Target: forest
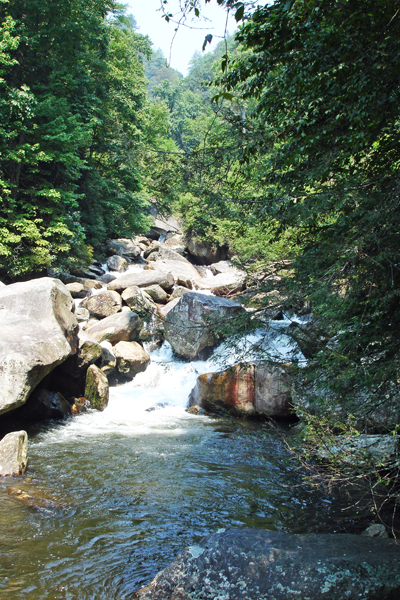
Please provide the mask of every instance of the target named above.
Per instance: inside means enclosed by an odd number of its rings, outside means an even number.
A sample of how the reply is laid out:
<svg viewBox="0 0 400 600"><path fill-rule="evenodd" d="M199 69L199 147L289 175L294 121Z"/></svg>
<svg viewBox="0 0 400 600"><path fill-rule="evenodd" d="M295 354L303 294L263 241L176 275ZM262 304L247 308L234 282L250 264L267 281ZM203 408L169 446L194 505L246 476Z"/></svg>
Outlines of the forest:
<svg viewBox="0 0 400 600"><path fill-rule="evenodd" d="M301 397L311 436L315 435L315 414L320 422L319 432L397 432L400 421L400 359L400 4L386 0L279 0L255 9L251 3L217 0L222 9L233 11L240 26L236 35L221 41L213 52L194 54L187 77L166 66L166 59L138 29L135 18L114 0L0 0L0 278L8 283L85 264L103 257L106 239L148 232L150 225L149 207L155 204L160 211L183 218L186 234L215 246L227 246L233 261L258 283L257 294L243 299L252 310L244 328L256 327L257 320L279 311L313 314L306 327L292 326L291 332L307 360L307 367L297 369L296 394ZM188 16L200 14L201 4L195 0L182 4Z"/></svg>

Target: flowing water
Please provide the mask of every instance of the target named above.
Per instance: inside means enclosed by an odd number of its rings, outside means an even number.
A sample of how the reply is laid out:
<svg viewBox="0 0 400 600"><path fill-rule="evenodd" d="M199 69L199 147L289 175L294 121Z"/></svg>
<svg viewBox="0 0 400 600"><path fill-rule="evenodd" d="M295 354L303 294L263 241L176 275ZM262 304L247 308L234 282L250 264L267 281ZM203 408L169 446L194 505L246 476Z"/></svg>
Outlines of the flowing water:
<svg viewBox="0 0 400 600"><path fill-rule="evenodd" d="M229 527L255 526L290 532L336 531L341 509L328 499L303 487L299 473L278 432L269 424L190 415L185 410L189 394L199 374L220 369L223 355L232 365L238 358L227 346L219 348L214 361L183 362L175 360L167 342L162 348L152 354L152 361L146 372L137 375L133 381L111 389L110 403L104 412L91 412L60 423L54 422L30 431L29 466L25 479L3 478L0 482L0 597L5 600L26 599L114 600L129 598L134 590L147 583L185 547L198 542L204 535ZM284 334L279 330L272 341L282 354L289 350Z"/></svg>

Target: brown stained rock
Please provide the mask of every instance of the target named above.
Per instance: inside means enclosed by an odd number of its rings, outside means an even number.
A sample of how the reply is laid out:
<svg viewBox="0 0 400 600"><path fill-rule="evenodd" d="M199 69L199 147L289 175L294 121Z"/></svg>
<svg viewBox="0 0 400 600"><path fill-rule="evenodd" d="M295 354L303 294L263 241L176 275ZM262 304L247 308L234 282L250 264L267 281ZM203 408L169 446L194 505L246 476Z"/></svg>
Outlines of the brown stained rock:
<svg viewBox="0 0 400 600"><path fill-rule="evenodd" d="M95 365L91 365L88 369L86 374L85 397L88 401L91 407L101 411L107 406L109 399L109 384L106 375Z"/></svg>
<svg viewBox="0 0 400 600"><path fill-rule="evenodd" d="M122 341L115 345L114 352L117 362L117 367L119 372L128 378L132 378L137 374L146 370L150 362L150 357L140 344L136 342L124 342Z"/></svg>
<svg viewBox="0 0 400 600"><path fill-rule="evenodd" d="M117 313L120 312L122 305L122 300L121 295L114 291L106 290L93 295L82 302L83 307L90 311L90 313L96 317L103 318L108 317Z"/></svg>
<svg viewBox="0 0 400 600"><path fill-rule="evenodd" d="M25 472L27 465L28 439L26 431L21 431L13 432L6 435L0 442L0 476L14 476L21 475Z"/></svg>

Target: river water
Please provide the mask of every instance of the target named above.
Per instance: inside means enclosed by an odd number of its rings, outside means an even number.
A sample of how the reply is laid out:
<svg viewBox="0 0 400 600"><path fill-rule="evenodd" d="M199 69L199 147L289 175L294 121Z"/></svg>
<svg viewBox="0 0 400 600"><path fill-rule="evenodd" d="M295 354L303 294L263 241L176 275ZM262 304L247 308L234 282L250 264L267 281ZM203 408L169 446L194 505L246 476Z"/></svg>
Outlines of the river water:
<svg viewBox="0 0 400 600"><path fill-rule="evenodd" d="M29 464L26 477L20 479L4 478L0 481L0 596L3 600L30 599L126 600L139 587L146 584L186 546L198 543L203 536L223 528L247 526L294 532L338 531L341 519L340 505L332 499L311 491L301 484L301 476L278 431L270 424L190 415L184 410L198 374L218 370L224 360L233 364L238 358L228 346L219 347L213 360L190 362L174 360L170 346L166 343L152 355L151 365L131 382L111 389L109 406L102 412L90 412L61 423L53 422L30 430ZM287 340L279 331L273 340L278 351L287 352Z"/></svg>

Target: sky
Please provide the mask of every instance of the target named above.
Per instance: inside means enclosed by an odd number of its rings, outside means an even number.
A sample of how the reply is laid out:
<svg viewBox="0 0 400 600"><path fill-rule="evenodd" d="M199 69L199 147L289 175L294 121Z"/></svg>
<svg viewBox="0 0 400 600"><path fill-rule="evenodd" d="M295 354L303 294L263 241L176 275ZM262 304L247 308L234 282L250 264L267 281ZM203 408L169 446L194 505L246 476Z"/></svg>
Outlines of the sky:
<svg viewBox="0 0 400 600"><path fill-rule="evenodd" d="M226 12L215 3L208 3L204 9L204 16L211 20L198 22L192 25L197 29L190 29L186 27L180 27L175 38L171 50L171 43L173 39L176 25L172 23L166 23L159 10L160 6L160 0L129 0L127 4L127 12L133 14L139 27L139 32L150 37L154 49L161 48L168 61L170 60L170 66L186 75L189 62L196 50L201 52L204 39L207 34L223 37L225 29L226 19ZM237 27L235 19L231 17L228 24L228 32L233 33ZM212 44L208 44L207 51L214 49L220 38L214 37ZM171 0L169 4L172 13L172 7L178 5L177 0Z"/></svg>

